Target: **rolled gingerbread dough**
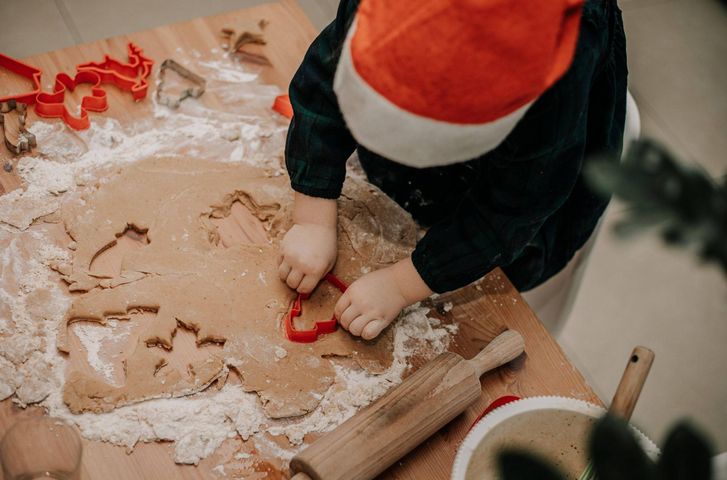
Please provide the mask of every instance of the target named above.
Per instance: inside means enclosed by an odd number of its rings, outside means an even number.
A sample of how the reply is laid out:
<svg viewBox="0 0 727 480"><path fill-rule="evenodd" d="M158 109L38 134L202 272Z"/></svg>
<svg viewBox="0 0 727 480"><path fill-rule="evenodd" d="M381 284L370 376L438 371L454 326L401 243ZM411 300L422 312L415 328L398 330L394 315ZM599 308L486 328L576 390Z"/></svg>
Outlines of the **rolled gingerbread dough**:
<svg viewBox="0 0 727 480"><path fill-rule="evenodd" d="M73 412L102 411L151 398L187 395L203 390L215 382L224 383L230 368L238 373L245 390L258 392L266 414L273 418L297 416L313 410L336 376L329 357L352 357L363 367L374 372L383 370L391 363L392 335L388 330L373 342L360 341L341 329L309 345L289 342L280 323L295 294L277 278L277 245L289 226L292 196L286 176L270 176L264 169L177 157L149 159L120 169L61 209L66 230L75 243L72 263L56 266L71 290L77 294L58 332L58 350L69 351L68 324L80 320L106 324L108 319L127 319L136 311L155 312L154 319L145 325L131 354L125 360L125 382L114 386L89 372L71 371L66 380L63 398ZM362 181L348 180L339 203L339 258L334 273L349 284L367 270L381 268L407 255L414 245L418 231L410 216L374 187ZM223 345L221 351L212 351L203 359L188 363L186 372L165 366L163 351L173 348L173 337L180 326L194 331L198 345L211 342ZM118 274L100 274L91 268L94 259L107 249L128 229L145 233L149 243L124 255ZM249 237L254 240L235 243L222 235L217 221L229 215L234 206L247 208L258 223ZM338 296L322 286L305 306L300 328L318 317L329 319Z"/></svg>

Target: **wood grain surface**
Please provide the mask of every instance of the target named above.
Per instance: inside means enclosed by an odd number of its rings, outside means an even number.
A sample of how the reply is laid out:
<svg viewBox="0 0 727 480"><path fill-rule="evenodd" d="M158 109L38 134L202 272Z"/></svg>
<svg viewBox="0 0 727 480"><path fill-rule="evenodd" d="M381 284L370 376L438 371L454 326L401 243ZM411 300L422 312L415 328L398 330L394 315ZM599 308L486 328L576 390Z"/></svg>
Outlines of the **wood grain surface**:
<svg viewBox="0 0 727 480"><path fill-rule="evenodd" d="M460 328L450 349L469 359L499 333L508 328L520 331L525 339L526 354L511 364L482 376L482 395L476 403L383 474L381 478L406 479L448 479L456 450L473 421L490 402L505 394L523 396L546 395L564 395L598 403L600 401L501 271L496 269L477 285L432 300L433 312L447 322L459 322ZM134 41L158 64L165 58L174 56L178 49L200 51L202 59L221 44L219 32L222 27L255 24L262 18L270 21L264 33L268 43L262 49L273 65L265 68L261 76L264 81L286 87L316 32L294 0L284 0L221 15L158 28L34 56L23 60L43 69L43 86L49 91L56 72L75 72L75 65L90 60L101 60L106 53L125 59L127 42ZM169 444L140 444L130 455L121 447L84 440L83 479L186 479L221 478L211 470L225 458L225 446L197 467L174 465ZM129 94L108 87L110 109L102 114L128 123L151 113L147 102L134 103ZM20 410L7 400L0 404L0 436L20 417L41 414L37 409ZM0 80L0 95L24 91L27 86L20 80L3 76ZM21 187L21 182L15 174L0 170L0 194ZM281 474L269 465L260 464L257 478L287 478L287 472ZM11 156L3 147L0 151L0 165ZM29 125L35 120L35 113L29 113ZM444 308L445 302L453 302L452 310ZM72 104L81 98L73 96Z"/></svg>

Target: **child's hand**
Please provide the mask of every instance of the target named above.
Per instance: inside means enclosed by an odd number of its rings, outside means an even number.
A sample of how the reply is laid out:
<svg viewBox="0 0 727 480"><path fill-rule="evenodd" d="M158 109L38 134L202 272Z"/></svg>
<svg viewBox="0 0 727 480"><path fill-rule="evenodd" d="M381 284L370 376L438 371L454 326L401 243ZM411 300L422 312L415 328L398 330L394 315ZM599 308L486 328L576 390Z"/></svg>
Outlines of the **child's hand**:
<svg viewBox="0 0 727 480"><path fill-rule="evenodd" d="M365 275L351 284L336 304L334 311L335 315L342 327L348 330L352 334L368 340L375 338L397 317L403 308L426 298L433 293L422 280L412 263L410 257L390 267L375 271Z"/></svg>
<svg viewBox="0 0 727 480"><path fill-rule="evenodd" d="M291 288L296 290L300 293L310 293L324 276L333 268L337 255L337 233L335 228L320 225L304 223L294 225L286 234L281 244L281 260L278 271L281 279Z"/></svg>
<svg viewBox="0 0 727 480"><path fill-rule="evenodd" d="M294 225L286 234L281 243L279 266L279 276L289 287L296 290L300 293L310 293L320 281L334 266L337 255L337 205L335 200L331 200L311 197L296 192L293 216Z"/></svg>

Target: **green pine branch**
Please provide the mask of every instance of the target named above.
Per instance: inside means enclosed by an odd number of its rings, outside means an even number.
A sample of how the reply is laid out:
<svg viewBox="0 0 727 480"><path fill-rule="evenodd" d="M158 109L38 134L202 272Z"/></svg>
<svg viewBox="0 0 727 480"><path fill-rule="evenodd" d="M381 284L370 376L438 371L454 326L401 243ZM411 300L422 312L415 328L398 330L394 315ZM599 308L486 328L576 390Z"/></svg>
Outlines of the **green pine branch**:
<svg viewBox="0 0 727 480"><path fill-rule="evenodd" d="M727 176L719 182L700 169L682 164L664 148L651 140L639 140L631 145L626 156L620 164L608 158L592 159L585 167L585 175L590 184L596 191L605 196L613 194L629 206L628 216L616 225L616 234L627 237L648 229L656 229L667 244L679 247L693 249L703 261L718 264L727 277Z"/></svg>

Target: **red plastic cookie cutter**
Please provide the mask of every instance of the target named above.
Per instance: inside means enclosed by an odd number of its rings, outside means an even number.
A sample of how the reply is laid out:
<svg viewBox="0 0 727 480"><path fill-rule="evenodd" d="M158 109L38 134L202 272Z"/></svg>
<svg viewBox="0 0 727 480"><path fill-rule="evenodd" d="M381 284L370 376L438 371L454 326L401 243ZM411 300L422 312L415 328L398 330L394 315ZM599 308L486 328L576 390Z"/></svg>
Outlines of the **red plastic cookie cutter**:
<svg viewBox="0 0 727 480"><path fill-rule="evenodd" d="M472 430L479 421L485 416L494 410L502 406L507 404L521 399L522 398L512 395L506 395L495 400L479 415L471 425L468 430L468 432Z"/></svg>
<svg viewBox="0 0 727 480"><path fill-rule="evenodd" d="M149 86L148 79L151 73L154 62L153 60L143 55L143 50L133 43L129 43L127 47L128 51L128 63L124 63L106 54L103 62L90 62L77 65L77 71L87 71L96 73L104 84L112 84L123 90L130 91L135 101L139 101L147 96Z"/></svg>
<svg viewBox="0 0 727 480"><path fill-rule="evenodd" d="M304 343L311 343L316 341L319 335L333 333L337 328L338 322L334 315L330 320L322 321L316 321L313 328L306 330L297 330L294 326L294 318L302 315L302 303L309 298L309 294L298 294L292 305L290 310L286 315L284 321L287 338L293 342ZM348 286L342 281L329 272L323 279L344 293Z"/></svg>
<svg viewBox="0 0 727 480"><path fill-rule="evenodd" d="M285 94L276 97L273 104L272 109L287 118L292 120L293 114L293 110L289 95Z"/></svg>
<svg viewBox="0 0 727 480"><path fill-rule="evenodd" d="M4 103L12 100L31 105L36 102L36 96L40 93L41 87L40 83L42 72L41 70L32 66L0 53L0 68L10 71L16 74L30 79L34 86L34 90L20 94L8 96L0 98L0 103Z"/></svg>
<svg viewBox="0 0 727 480"><path fill-rule="evenodd" d="M67 73L59 73L56 77L53 93L42 92L37 95L35 109L38 116L49 118L61 118L70 127L77 130L87 129L90 125L87 111L100 112L107 110L108 106L106 91L99 87L101 80L98 74L90 71L79 71L73 79ZM76 117L69 112L64 103L66 89L72 91L81 83L87 83L92 85L91 91L92 95L83 97L80 109L80 116Z"/></svg>

